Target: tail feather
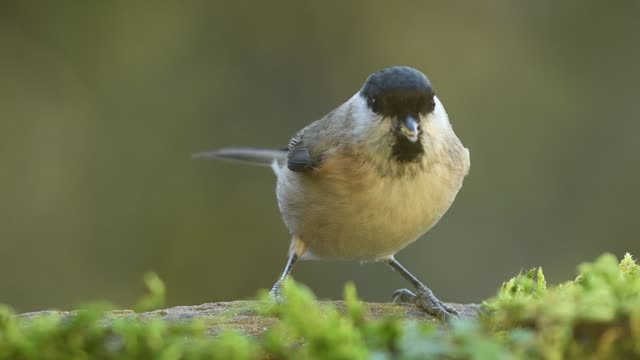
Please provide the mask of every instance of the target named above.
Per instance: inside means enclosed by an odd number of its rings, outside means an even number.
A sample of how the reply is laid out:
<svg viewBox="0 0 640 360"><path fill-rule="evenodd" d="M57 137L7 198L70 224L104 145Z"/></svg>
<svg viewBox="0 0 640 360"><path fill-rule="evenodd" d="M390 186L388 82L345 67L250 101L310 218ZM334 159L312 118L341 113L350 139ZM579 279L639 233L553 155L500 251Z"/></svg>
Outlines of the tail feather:
<svg viewBox="0 0 640 360"><path fill-rule="evenodd" d="M254 165L265 166L271 166L274 161L279 162L286 161L287 155L287 150L271 149L245 148L224 148L192 154L193 158L212 158Z"/></svg>

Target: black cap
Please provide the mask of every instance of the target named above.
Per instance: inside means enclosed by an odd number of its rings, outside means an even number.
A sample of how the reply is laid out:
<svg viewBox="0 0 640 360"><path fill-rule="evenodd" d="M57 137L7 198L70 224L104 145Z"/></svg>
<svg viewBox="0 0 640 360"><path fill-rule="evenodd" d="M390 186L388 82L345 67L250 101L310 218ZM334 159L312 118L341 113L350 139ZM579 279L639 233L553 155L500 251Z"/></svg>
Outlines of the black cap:
<svg viewBox="0 0 640 360"><path fill-rule="evenodd" d="M435 106L434 99L434 92L431 84L428 78L421 72L413 68L404 66L396 66L383 69L369 76L360 92L362 96L366 99L369 106L373 111L384 116L402 116L422 114L425 115L432 112Z"/></svg>

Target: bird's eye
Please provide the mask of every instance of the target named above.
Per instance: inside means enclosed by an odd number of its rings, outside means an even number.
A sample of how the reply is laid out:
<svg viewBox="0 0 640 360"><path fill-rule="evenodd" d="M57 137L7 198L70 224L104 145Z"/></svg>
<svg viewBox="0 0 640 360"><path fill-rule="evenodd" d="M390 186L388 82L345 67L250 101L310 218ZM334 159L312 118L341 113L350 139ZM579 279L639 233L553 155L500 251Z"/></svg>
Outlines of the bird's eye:
<svg viewBox="0 0 640 360"><path fill-rule="evenodd" d="M379 108L379 104L376 100L375 98L371 98L368 100L368 104L372 111L373 110L374 112L378 112Z"/></svg>

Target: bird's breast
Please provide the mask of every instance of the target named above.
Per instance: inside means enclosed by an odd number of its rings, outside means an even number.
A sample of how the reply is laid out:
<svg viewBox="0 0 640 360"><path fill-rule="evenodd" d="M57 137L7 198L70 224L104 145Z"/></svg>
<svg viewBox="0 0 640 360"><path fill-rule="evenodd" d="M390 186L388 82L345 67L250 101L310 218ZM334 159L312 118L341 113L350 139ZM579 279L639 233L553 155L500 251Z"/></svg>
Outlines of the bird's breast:
<svg viewBox="0 0 640 360"><path fill-rule="evenodd" d="M423 171L406 176L395 177L382 174L368 162L348 154L333 154L317 169L309 173L296 173L285 170L279 175L277 192L280 209L291 234L304 244L306 257L367 260L376 260L388 257L400 250L430 229L446 211L454 199L462 183L463 174L457 174L447 166L436 164Z"/></svg>

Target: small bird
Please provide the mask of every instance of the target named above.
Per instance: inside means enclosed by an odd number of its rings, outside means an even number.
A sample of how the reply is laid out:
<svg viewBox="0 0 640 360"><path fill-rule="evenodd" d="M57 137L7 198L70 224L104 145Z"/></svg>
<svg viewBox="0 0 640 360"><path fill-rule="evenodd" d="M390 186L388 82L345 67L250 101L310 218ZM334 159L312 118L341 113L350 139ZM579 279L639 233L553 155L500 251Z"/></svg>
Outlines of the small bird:
<svg viewBox="0 0 640 360"><path fill-rule="evenodd" d="M469 152L454 133L442 103L435 95L431 82L423 73L411 67L395 66L380 70L369 76L360 90L342 105L298 132L290 141L286 149L226 148L194 154L197 158L214 158L260 165L271 166L277 177L276 193L280 211L291 236L288 260L281 276L271 290L272 297L279 298L281 285L299 259L339 259L366 262L384 262L403 276L415 290L401 289L393 293L393 301L399 303L413 303L425 311L442 319L458 315L454 309L438 299L429 288L400 264L393 256L431 229L449 208L461 187L470 165Z"/></svg>

